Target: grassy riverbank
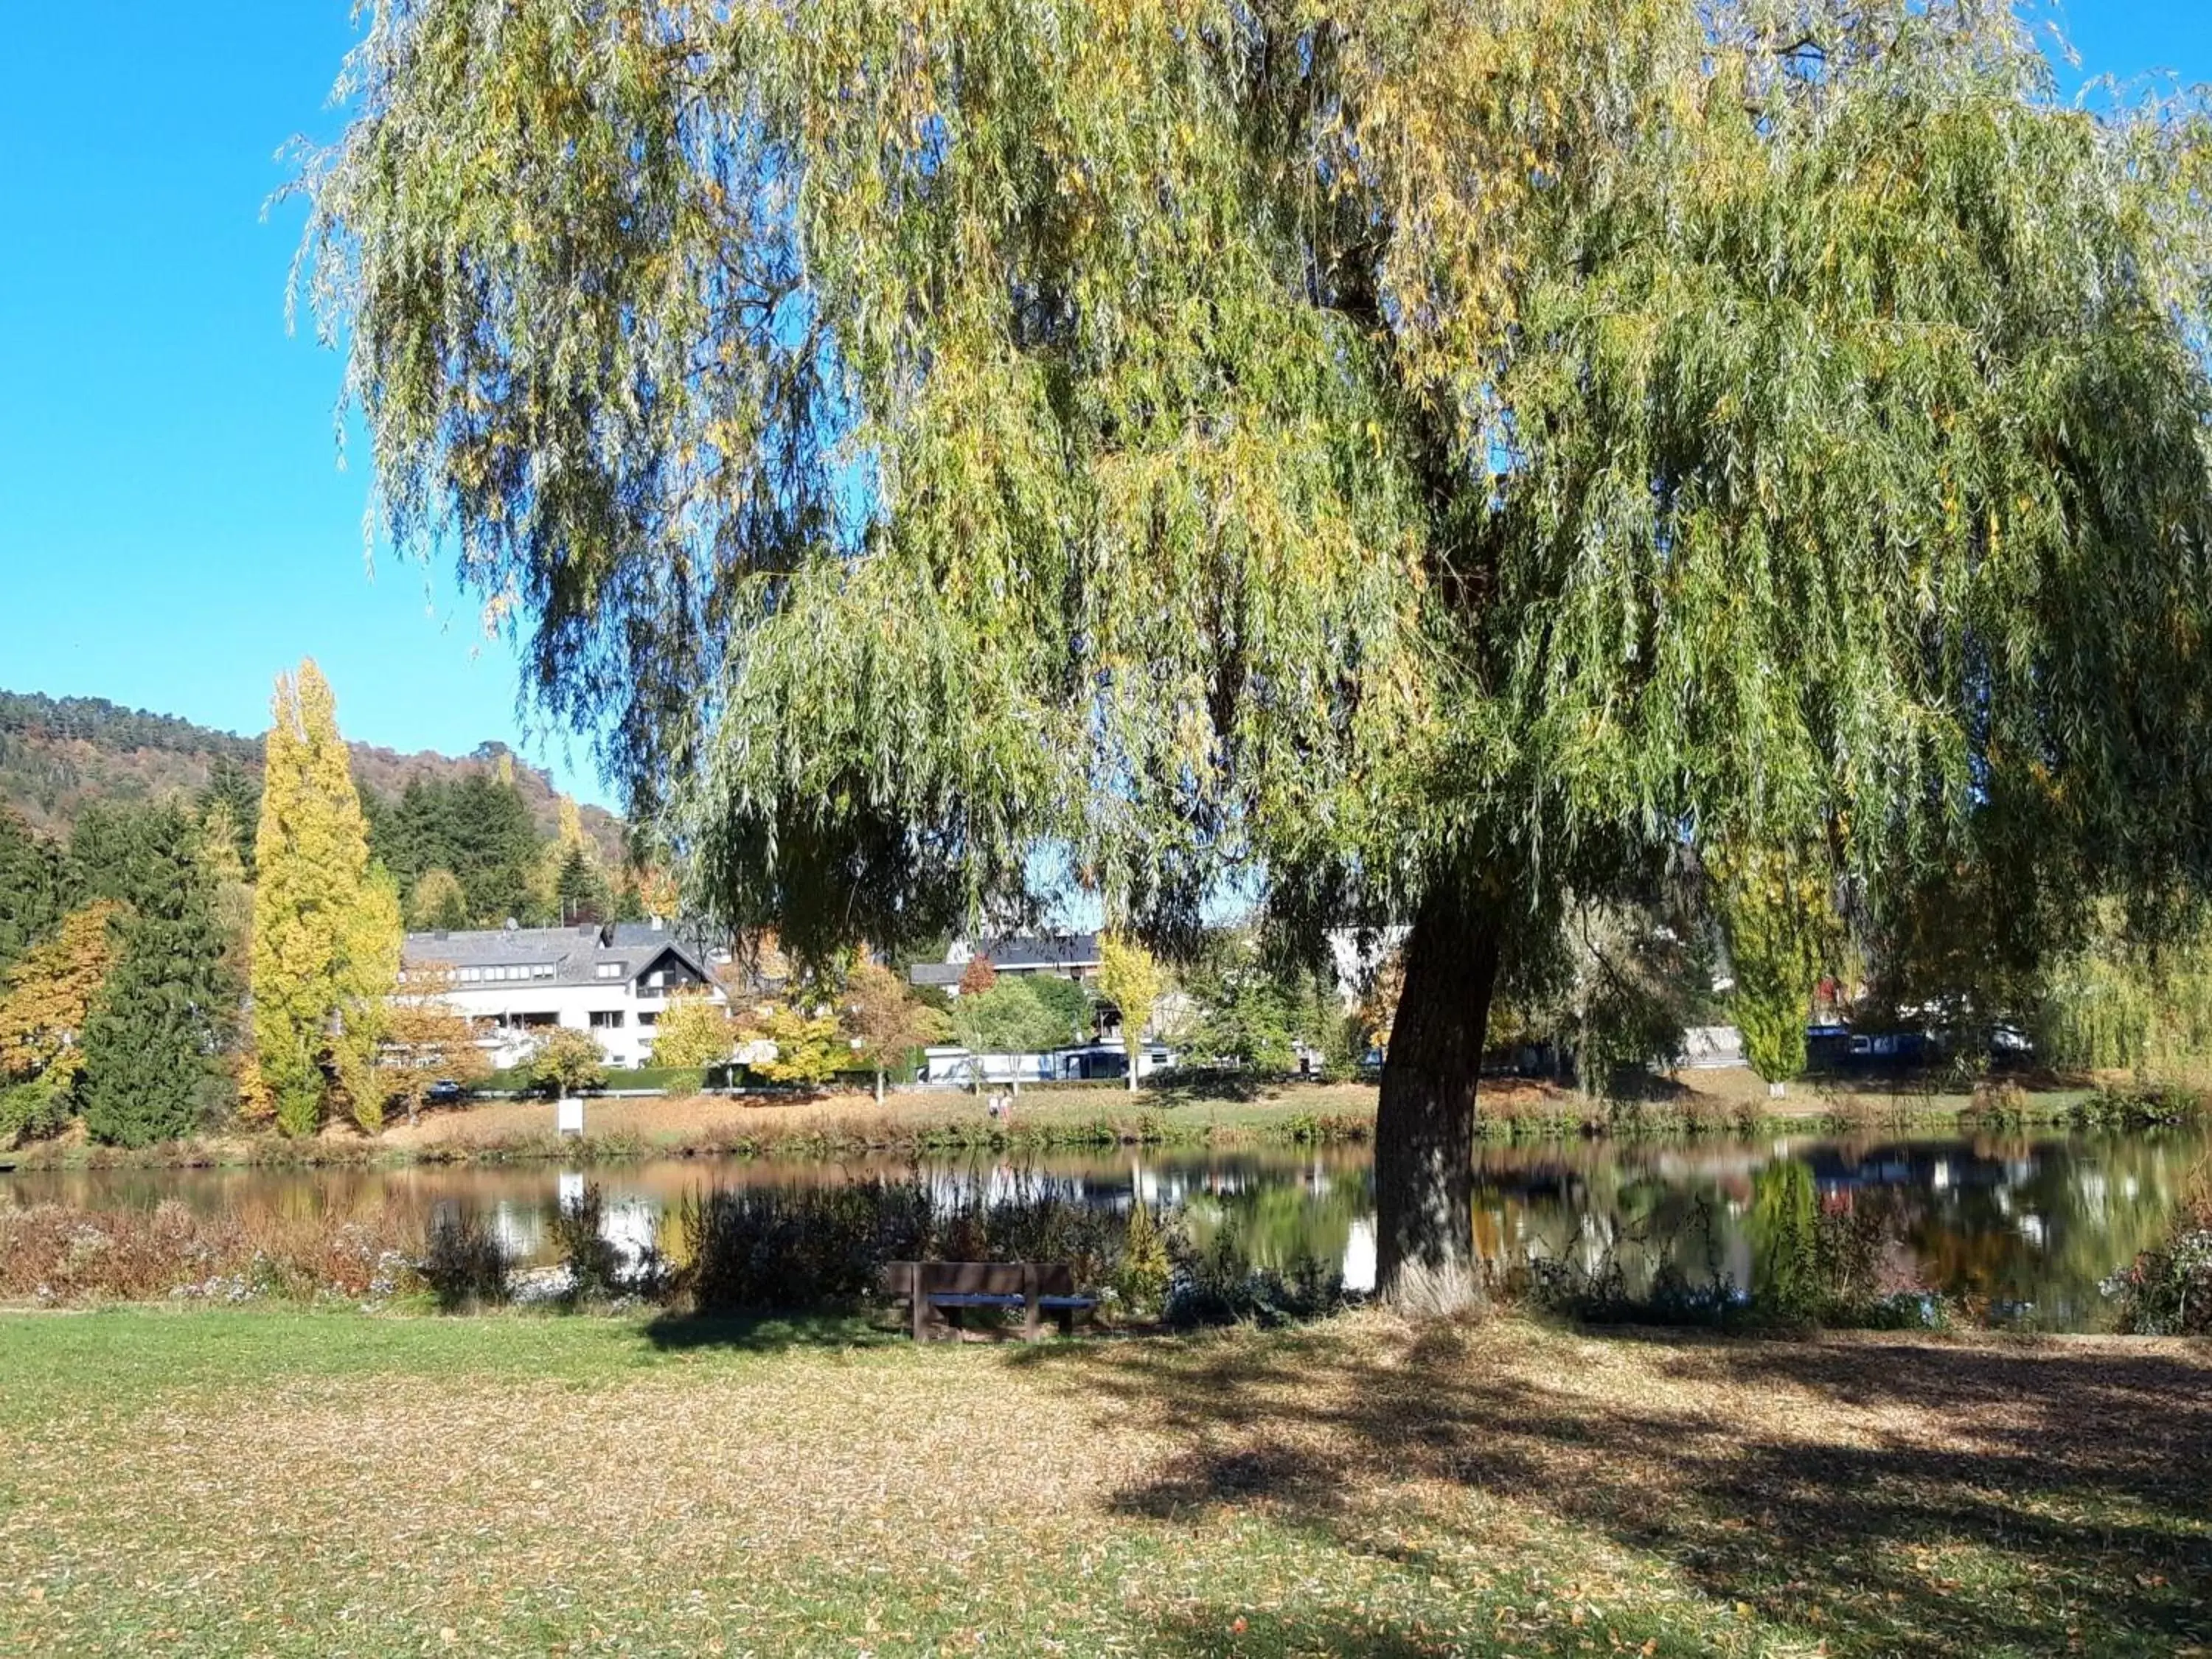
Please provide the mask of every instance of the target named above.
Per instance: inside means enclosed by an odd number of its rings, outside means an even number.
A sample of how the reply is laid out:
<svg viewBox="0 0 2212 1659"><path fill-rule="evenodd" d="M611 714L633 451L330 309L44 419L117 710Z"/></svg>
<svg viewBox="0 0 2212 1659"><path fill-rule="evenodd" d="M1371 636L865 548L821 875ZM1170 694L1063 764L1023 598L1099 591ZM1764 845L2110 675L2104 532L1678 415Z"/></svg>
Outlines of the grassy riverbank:
<svg viewBox="0 0 2212 1659"><path fill-rule="evenodd" d="M0 1169L334 1165L454 1162L607 1163L666 1156L836 1160L869 1153L918 1156L977 1151L1046 1152L1136 1145L1171 1146L1358 1144L1372 1135L1377 1091L1371 1083L1256 1085L1247 1091L1185 1087L1128 1092L1095 1085L1048 1086L1024 1091L1009 1121L994 1121L972 1096L913 1092L895 1094L880 1107L866 1093L763 1097L702 1096L590 1099L582 1140L555 1134L553 1106L543 1100L489 1101L435 1113L369 1138L343 1126L299 1141L264 1132L128 1150L60 1142L0 1154ZM1976 1132L2069 1127L2132 1127L2203 1113L2202 1094L2076 1084L1962 1093L1924 1085L1871 1086L1809 1080L1776 1099L1747 1072L1697 1073L1654 1085L1643 1098L1606 1102L1547 1084L1509 1079L1485 1081L1479 1133L1494 1145L1566 1139L1687 1139L1707 1136Z"/></svg>
<svg viewBox="0 0 2212 1659"><path fill-rule="evenodd" d="M1779 1344L1644 1334L1591 1337L1516 1320L1418 1332L1371 1314L1279 1334L919 1350L856 1323L702 1327L587 1317L437 1318L132 1310L0 1320L0 1653L1282 1654L2160 1654L2212 1643L2212 1351L2173 1342L1866 1337Z"/></svg>

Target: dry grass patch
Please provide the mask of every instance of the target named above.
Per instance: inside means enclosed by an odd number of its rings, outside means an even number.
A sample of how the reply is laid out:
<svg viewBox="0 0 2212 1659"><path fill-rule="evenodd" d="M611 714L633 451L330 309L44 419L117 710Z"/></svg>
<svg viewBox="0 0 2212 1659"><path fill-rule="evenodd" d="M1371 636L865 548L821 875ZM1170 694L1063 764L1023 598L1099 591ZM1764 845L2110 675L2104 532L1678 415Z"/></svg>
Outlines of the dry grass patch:
<svg viewBox="0 0 2212 1659"><path fill-rule="evenodd" d="M467 1321L138 1312L0 1319L0 1651L1308 1654L2174 1652L2207 1641L2209 1353L2183 1344L1875 1338L1788 1344L1583 1335L1515 1321L1420 1331L1370 1315L1291 1334L994 1348L915 1347L848 1327L780 1329L508 1317Z"/></svg>

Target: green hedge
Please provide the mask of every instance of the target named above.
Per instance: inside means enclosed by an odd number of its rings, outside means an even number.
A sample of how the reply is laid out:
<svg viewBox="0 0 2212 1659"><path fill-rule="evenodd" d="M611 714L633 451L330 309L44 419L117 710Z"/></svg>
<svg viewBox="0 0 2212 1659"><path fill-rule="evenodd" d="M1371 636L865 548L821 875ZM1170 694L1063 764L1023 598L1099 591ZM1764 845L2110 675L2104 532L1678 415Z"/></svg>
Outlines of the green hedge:
<svg viewBox="0 0 2212 1659"><path fill-rule="evenodd" d="M707 1085L709 1069L720 1073L730 1068L672 1067L641 1067L634 1069L611 1068L606 1072L605 1086L611 1090L664 1090L672 1094L696 1093Z"/></svg>

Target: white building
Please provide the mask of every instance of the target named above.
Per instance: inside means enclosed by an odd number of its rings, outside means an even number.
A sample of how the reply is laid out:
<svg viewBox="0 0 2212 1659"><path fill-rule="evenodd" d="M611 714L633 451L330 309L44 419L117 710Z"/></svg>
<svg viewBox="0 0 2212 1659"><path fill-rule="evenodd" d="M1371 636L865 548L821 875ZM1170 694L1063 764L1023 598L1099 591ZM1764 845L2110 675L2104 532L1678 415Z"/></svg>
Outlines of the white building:
<svg viewBox="0 0 2212 1659"><path fill-rule="evenodd" d="M598 1040L611 1066L628 1067L647 1064L660 1012L671 994L701 991L720 1003L726 1000L708 968L714 953L662 923L654 922L409 933L403 949L403 982L422 975L448 981L443 1000L478 1023L483 1048L497 1067L521 1063L539 1037L557 1026L586 1030Z"/></svg>

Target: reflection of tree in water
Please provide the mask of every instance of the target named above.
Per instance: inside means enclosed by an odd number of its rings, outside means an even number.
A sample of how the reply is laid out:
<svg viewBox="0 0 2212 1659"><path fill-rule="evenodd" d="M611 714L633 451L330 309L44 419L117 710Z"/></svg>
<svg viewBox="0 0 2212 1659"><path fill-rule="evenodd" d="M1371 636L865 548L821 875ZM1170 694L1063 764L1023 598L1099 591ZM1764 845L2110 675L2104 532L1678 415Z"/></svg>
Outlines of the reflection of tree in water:
<svg viewBox="0 0 2212 1659"><path fill-rule="evenodd" d="M2101 1281L2163 1236L2202 1145L2193 1138L2154 1135L2109 1136L2070 1142L1984 1144L1953 1152L1923 1180L1862 1190L1858 1203L1875 1207L1887 1232L1910 1250L1924 1285L1946 1295L1986 1302L1993 1310L2039 1324L2075 1326L2102 1322Z"/></svg>
<svg viewBox="0 0 2212 1659"><path fill-rule="evenodd" d="M1983 1304L2000 1315L2054 1327L2101 1325L2110 1314L2099 1284L2161 1238L2190 1171L2206 1154L2203 1133L2162 1132L2043 1140L1738 1143L1717 1140L1657 1146L1594 1141L1483 1149L1478 1164L1474 1243L1495 1272L1509 1278L1532 1261L1571 1263L1592 1273L1616 1263L1622 1294L1646 1297L1663 1276L1704 1286L1717 1275L1747 1289L1758 1278L1752 1218L1762 1173L1784 1157L1808 1169L1820 1213L1858 1221L1887 1245L1874 1290L1927 1289ZM1233 1224L1255 1264L1284 1269L1303 1254L1334 1265L1371 1248L1372 1182L1364 1154L1338 1147L1301 1155L1267 1149L928 1161L920 1173L949 1192L1045 1179L1072 1183L1091 1203L1123 1210L1139 1190L1149 1202L1187 1206L1196 1243L1209 1244L1220 1225ZM365 1219L396 1210L427 1227L437 1212L472 1215L529 1259L536 1257L558 1189L555 1166L523 1164L305 1170L76 1170L12 1175L0 1203L64 1202L84 1208L147 1207L173 1199L203 1214ZM609 1206L655 1216L705 1185L811 1187L911 1171L903 1159L843 1164L655 1160L599 1170Z"/></svg>
<svg viewBox="0 0 2212 1659"><path fill-rule="evenodd" d="M1245 1255L1255 1266L1281 1269L1304 1256L1337 1267L1347 1260L1354 1224L1371 1217L1374 1207L1371 1172L1364 1167L1354 1171L1282 1171L1275 1180L1232 1191L1192 1197L1185 1212L1193 1242L1202 1249L1211 1244L1224 1226L1231 1226Z"/></svg>
<svg viewBox="0 0 2212 1659"><path fill-rule="evenodd" d="M1775 1279L1777 1249L1790 1256L1784 1276L1810 1248L1804 1221L1808 1179L1817 1211L1857 1220L1887 1246L1875 1267L1875 1292L1921 1288L1975 1302L2002 1316L2057 1327L2097 1326L2108 1316L2100 1282L2162 1237L2189 1172L2204 1152L2198 1135L2124 1135L2069 1141L1809 1146L1778 1161L1774 1147L1735 1146L1695 1152L1649 1153L1617 1146L1486 1158L1480 1179L1474 1243L1494 1270L1509 1278L1534 1261L1568 1263L1592 1274L1617 1267L1623 1293L1638 1298L1668 1276L1696 1286L1722 1277L1744 1288Z"/></svg>
<svg viewBox="0 0 2212 1659"><path fill-rule="evenodd" d="M1734 1172L1686 1179L1682 1171L1618 1153L1486 1169L1480 1178L1475 1225L1476 1246L1501 1279L1509 1282L1533 1261L1562 1263L1594 1275L1617 1267L1622 1291L1630 1297L1644 1297L1663 1276L1703 1285L1723 1273L1741 1283L1748 1258L1736 1220Z"/></svg>

